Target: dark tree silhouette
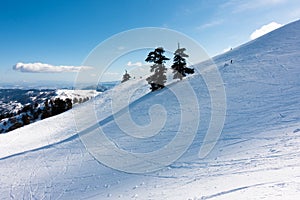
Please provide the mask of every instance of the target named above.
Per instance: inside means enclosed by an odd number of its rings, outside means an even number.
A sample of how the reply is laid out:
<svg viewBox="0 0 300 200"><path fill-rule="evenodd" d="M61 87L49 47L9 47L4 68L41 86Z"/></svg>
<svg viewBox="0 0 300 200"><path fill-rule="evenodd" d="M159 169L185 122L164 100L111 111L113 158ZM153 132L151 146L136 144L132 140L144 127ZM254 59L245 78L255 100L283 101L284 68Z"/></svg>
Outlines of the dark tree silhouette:
<svg viewBox="0 0 300 200"><path fill-rule="evenodd" d="M34 120L38 119L42 112L42 111L39 107L34 114L33 116L33 120Z"/></svg>
<svg viewBox="0 0 300 200"><path fill-rule="evenodd" d="M192 74L194 73L194 69L188 68L186 66L186 60L185 58L189 57L188 55L183 52L187 49L183 48L180 48L179 43L178 45L178 49L175 51L173 61L173 65L170 67L173 69L173 73L174 73L173 79L178 79L182 80L183 77L186 77L186 74Z"/></svg>
<svg viewBox="0 0 300 200"><path fill-rule="evenodd" d="M52 115L56 115L62 113L66 110L66 102L63 100L59 98L56 98L54 101L54 107L52 109Z"/></svg>
<svg viewBox="0 0 300 200"><path fill-rule="evenodd" d="M66 111L72 108L72 100L68 98L64 100L59 98L54 99L56 100L48 99L44 100L40 107L40 105L36 102L35 102L31 104L26 104L23 108L18 111L18 113L5 113L0 115L0 125L2 124L5 128L4 129L0 129L0 133L4 132L8 132L29 124L36 121L40 118L40 119L44 119L61 113ZM8 118L8 124L7 122L7 121L2 121L2 118ZM87 97L83 100L86 101L90 99ZM43 107L42 104L43 104L45 105Z"/></svg>
<svg viewBox="0 0 300 200"><path fill-rule="evenodd" d="M68 110L72 108L72 100L68 98L65 99L66 105L66 110Z"/></svg>
<svg viewBox="0 0 300 200"><path fill-rule="evenodd" d="M79 100L75 97L74 96L73 103L74 104L75 104L79 102Z"/></svg>
<svg viewBox="0 0 300 200"><path fill-rule="evenodd" d="M166 75L165 74L167 70L164 64L166 60L169 60L169 58L168 58L163 55L165 51L164 50L162 47L159 47L154 50L155 51L150 52L145 60L145 61L150 63L154 63L151 67L150 72L154 72L155 73L146 79L151 86L150 89L153 91L164 88L164 85L167 79Z"/></svg>
<svg viewBox="0 0 300 200"><path fill-rule="evenodd" d="M22 118L23 125L27 125L30 124L30 118L27 114L23 114L21 120Z"/></svg>
<svg viewBox="0 0 300 200"><path fill-rule="evenodd" d="M128 81L131 77L127 72L127 70L125 70L125 74L123 76L121 83Z"/></svg>

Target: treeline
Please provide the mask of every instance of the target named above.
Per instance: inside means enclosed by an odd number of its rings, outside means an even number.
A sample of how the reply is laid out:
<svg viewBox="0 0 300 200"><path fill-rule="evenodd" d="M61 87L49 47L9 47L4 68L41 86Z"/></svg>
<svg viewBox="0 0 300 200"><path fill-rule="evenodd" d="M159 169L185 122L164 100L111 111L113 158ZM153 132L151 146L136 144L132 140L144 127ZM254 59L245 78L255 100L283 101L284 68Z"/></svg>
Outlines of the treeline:
<svg viewBox="0 0 300 200"><path fill-rule="evenodd" d="M16 113L9 113L1 114L0 117L0 133L3 133L8 132L29 124L34 122L40 120L53 116L57 115L66 111L72 108L73 104L72 105L72 100L68 98L64 100L59 98L57 98L53 100L51 99L47 99L42 103L41 104L35 103L26 105Z"/></svg>
<svg viewBox="0 0 300 200"><path fill-rule="evenodd" d="M73 104L80 104L85 102L89 100L91 98L87 97L82 98L80 97L81 98L74 97L73 100Z"/></svg>

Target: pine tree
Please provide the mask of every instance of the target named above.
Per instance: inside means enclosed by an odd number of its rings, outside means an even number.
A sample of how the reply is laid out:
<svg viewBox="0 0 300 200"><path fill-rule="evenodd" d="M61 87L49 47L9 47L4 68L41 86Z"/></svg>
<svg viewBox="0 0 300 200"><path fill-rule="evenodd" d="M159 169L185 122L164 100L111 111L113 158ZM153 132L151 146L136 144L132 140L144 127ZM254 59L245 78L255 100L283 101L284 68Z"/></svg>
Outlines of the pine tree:
<svg viewBox="0 0 300 200"><path fill-rule="evenodd" d="M153 91L164 88L164 85L167 79L166 75L165 74L167 70L164 64L166 60L169 60L169 58L168 58L163 55L165 51L164 50L162 47L158 47L160 48L156 48L154 51L150 52L145 60L145 61L150 63L154 63L151 67L150 72L154 72L155 73L146 79L151 86L150 89Z"/></svg>
<svg viewBox="0 0 300 200"><path fill-rule="evenodd" d="M73 102L73 104L76 104L80 101L75 97L74 97Z"/></svg>
<svg viewBox="0 0 300 200"><path fill-rule="evenodd" d="M121 82L122 83L128 81L131 77L127 72L127 70L125 70L125 75L124 73L123 78Z"/></svg>
<svg viewBox="0 0 300 200"><path fill-rule="evenodd" d="M186 77L186 74L192 74L194 73L194 69L188 68L185 66L187 65L186 60L185 58L189 57L188 55L183 52L187 49L183 48L180 48L179 43L178 45L178 49L175 51L173 61L173 65L170 67L173 69L173 73L174 73L173 79L178 79L182 80L183 77Z"/></svg>
<svg viewBox="0 0 300 200"><path fill-rule="evenodd" d="M72 100L68 98L65 99L66 105L66 110L68 110L72 108Z"/></svg>

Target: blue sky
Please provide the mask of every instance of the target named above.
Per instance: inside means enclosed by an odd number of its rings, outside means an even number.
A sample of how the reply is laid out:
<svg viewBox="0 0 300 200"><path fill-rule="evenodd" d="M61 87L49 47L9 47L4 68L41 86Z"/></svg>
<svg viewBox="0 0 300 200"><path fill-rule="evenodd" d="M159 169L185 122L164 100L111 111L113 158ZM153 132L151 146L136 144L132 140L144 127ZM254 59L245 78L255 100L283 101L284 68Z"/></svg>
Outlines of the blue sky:
<svg viewBox="0 0 300 200"><path fill-rule="evenodd" d="M183 33L197 41L211 57L223 52L225 48L235 47L250 40L250 35L257 29L272 22L284 25L300 18L300 3L296 0L254 0L250 1L236 0L184 0L105 0L23 0L0 0L0 82L33 81L73 81L76 73L72 72L54 73L32 73L13 70L13 66L17 63L34 63L38 62L56 66L80 66L91 50L103 41L117 33L135 28L150 27L159 27L172 29ZM121 76L117 74L114 78Z"/></svg>

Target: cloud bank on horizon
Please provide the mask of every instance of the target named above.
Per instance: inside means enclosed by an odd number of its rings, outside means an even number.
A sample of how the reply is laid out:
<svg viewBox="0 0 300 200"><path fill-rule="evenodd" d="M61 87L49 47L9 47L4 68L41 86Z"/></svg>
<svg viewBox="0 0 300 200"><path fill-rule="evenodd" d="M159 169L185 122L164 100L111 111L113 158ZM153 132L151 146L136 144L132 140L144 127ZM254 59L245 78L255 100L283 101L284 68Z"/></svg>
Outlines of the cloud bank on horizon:
<svg viewBox="0 0 300 200"><path fill-rule="evenodd" d="M253 40L266 34L270 32L283 26L284 25L274 22L272 22L266 25L264 25L260 28L256 30L250 35L250 39Z"/></svg>
<svg viewBox="0 0 300 200"><path fill-rule="evenodd" d="M53 73L72 72L78 72L81 70L89 70L93 68L94 67L84 66L66 66L62 65L56 66L48 64L38 62L34 63L24 63L20 62L13 66L13 70L14 70L26 73Z"/></svg>

